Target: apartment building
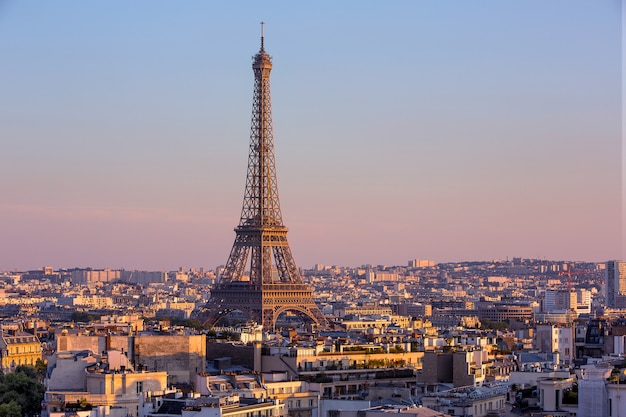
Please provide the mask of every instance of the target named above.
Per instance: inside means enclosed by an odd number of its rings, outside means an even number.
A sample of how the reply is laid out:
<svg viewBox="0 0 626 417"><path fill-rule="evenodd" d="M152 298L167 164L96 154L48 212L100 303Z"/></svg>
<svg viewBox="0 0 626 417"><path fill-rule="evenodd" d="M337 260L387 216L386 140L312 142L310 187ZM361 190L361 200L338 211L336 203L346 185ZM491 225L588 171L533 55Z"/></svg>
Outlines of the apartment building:
<svg viewBox="0 0 626 417"><path fill-rule="evenodd" d="M42 360L42 348L39 339L33 334L21 331L2 331L0 339L0 362L2 372L6 374L14 371L16 367L23 365L34 366L38 360Z"/></svg>

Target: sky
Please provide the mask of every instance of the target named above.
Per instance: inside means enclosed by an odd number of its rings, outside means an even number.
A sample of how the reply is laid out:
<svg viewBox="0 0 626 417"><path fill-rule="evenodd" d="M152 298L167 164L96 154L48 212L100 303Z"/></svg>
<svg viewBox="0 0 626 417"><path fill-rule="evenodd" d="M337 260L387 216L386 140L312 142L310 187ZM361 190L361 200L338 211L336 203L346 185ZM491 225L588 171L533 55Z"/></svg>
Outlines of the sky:
<svg viewBox="0 0 626 417"><path fill-rule="evenodd" d="M278 180L283 217L297 265L308 269L315 264L358 266L365 264L404 265L413 258L438 262L477 261L517 257L591 262L625 258L622 122L622 3L615 0L406 1L230 2L135 0L39 2L0 0L0 270L77 267L170 270L180 267L211 268L226 263L243 203L253 92L252 56L260 49L260 22L265 21L265 47L274 60L271 82Z"/></svg>

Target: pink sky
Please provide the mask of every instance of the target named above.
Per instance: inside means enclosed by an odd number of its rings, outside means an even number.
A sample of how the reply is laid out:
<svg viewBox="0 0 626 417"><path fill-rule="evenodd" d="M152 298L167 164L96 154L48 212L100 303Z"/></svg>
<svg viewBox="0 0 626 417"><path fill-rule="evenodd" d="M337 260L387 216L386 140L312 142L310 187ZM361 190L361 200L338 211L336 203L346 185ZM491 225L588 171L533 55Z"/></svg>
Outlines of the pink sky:
<svg viewBox="0 0 626 417"><path fill-rule="evenodd" d="M404 1L390 5L323 2L314 6L270 2L239 7L193 1L177 6L144 2L75 3L62 12L53 4L33 8L22 2L5 3L0 10L0 75L4 82L0 111L2 152L0 192L0 270L32 269L44 266L164 270L181 266L212 268L225 262L235 237L244 192L253 84L250 57L259 49L259 20L265 20L266 49L274 58L272 85L277 164L282 208L296 262L306 269L316 263L357 266L364 264L404 265L410 259L431 259L437 262L500 259L508 257L600 261L624 258L621 105L621 10L618 2L534 1L520 5L489 1L446 5Z"/></svg>

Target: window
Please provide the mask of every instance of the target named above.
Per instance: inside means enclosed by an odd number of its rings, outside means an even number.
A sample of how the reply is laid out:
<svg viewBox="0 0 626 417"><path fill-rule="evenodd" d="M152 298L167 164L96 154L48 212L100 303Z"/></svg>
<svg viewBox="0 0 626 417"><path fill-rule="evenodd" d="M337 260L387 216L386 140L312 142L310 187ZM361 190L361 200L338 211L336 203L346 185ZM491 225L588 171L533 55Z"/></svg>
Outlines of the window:
<svg viewBox="0 0 626 417"><path fill-rule="evenodd" d="M136 393L139 394L143 392L143 383L142 381L138 381L137 383L136 381Z"/></svg>

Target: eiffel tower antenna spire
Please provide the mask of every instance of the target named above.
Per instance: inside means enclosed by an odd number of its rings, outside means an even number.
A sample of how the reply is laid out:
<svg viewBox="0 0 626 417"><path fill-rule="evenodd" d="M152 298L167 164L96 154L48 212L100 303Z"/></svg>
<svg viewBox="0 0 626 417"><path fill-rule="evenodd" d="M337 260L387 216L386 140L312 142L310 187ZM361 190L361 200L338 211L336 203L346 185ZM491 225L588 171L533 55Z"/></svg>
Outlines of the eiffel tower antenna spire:
<svg viewBox="0 0 626 417"><path fill-rule="evenodd" d="M243 203L239 224L235 229L236 237L227 262L217 284L211 291L211 297L200 316L206 323L214 324L230 312L238 310L262 325L265 330L274 329L279 315L286 311L293 311L305 320L322 326L326 325L326 320L314 301L311 287L302 280L287 240L287 229L283 223L278 192L274 147L270 85L270 74L272 67L272 58L264 51L264 23L262 22L261 50L253 57L254 88L248 164Z"/></svg>

